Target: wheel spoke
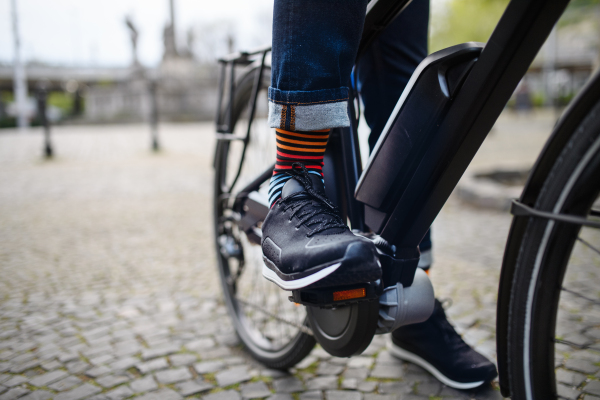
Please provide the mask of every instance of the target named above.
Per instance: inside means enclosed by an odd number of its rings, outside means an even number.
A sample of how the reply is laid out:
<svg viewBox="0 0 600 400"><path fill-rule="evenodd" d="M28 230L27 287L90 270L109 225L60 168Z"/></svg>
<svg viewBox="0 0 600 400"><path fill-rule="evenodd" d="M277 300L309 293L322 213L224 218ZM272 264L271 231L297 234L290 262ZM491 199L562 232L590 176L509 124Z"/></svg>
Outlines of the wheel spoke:
<svg viewBox="0 0 600 400"><path fill-rule="evenodd" d="M600 351L600 348L594 347L591 345L585 344L583 345L568 341L563 339L555 338L554 341L555 343L562 344L581 350L589 350Z"/></svg>
<svg viewBox="0 0 600 400"><path fill-rule="evenodd" d="M252 303L244 301L245 300L238 299L238 301L245 305L258 311L272 318L291 326L295 327L304 333L313 336L312 330L306 326L295 323L268 311L263 308L262 307Z"/></svg>
<svg viewBox="0 0 600 400"><path fill-rule="evenodd" d="M586 300L596 305L600 305L600 301L593 299L592 299L577 292L566 288L564 287L561 288L561 289L566 292L571 294L575 296Z"/></svg>
<svg viewBox="0 0 600 400"><path fill-rule="evenodd" d="M582 239L579 235L577 239L579 241L595 252L600 255L600 250L592 245L590 243L583 239Z"/></svg>

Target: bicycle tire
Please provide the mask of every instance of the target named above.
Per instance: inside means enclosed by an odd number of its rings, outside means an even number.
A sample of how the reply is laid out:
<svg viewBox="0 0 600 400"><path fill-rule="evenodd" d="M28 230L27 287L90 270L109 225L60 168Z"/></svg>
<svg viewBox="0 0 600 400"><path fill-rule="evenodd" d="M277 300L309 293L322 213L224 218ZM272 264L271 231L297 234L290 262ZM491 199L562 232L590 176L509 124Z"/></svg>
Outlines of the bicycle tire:
<svg viewBox="0 0 600 400"><path fill-rule="evenodd" d="M581 226L542 218L529 218L521 244L512 283L508 322L508 365L513 399L557 399L557 389L555 369L555 334L558 309L565 273ZM535 204L536 209L549 212L587 217L600 191L600 100L582 120L574 134L565 146L550 171Z"/></svg>
<svg viewBox="0 0 600 400"><path fill-rule="evenodd" d="M262 277L261 268L254 267L262 267L262 257L259 262L254 257L252 269L248 269L248 265L244 265L242 274L233 281L232 275L235 261L223 254L222 249L224 235L240 236L232 240L237 240L241 250L241 258L247 257L248 251L260 251L260 246L252 246L244 237L243 231L226 233L222 218L230 211L231 202L223 199L223 186L228 174L228 168L237 168L237 160L231 161L233 143L229 141L219 141L216 146L215 161L214 202L214 220L215 238L220 280L227 308L237 334L246 349L253 358L270 368L281 369L291 368L307 356L316 344L314 337L304 332L299 327L296 334L292 333L280 343L274 346L274 341L269 338L267 333L262 332L253 325L248 316L248 304L238 297L240 289L243 283L247 285L251 281L259 285L271 285L268 290L276 290L283 306L294 307L293 303L289 302L285 293ZM237 124L248 107L255 80L259 71L258 67L250 70L237 82L233 102L233 127ZM261 85L261 89L266 89L270 80L270 68L265 68ZM267 151L274 156L274 146ZM301 322L303 326L307 326L305 317ZM240 188L244 186L238 182L235 187ZM253 158L251 153L246 159ZM245 258L242 263L246 263Z"/></svg>

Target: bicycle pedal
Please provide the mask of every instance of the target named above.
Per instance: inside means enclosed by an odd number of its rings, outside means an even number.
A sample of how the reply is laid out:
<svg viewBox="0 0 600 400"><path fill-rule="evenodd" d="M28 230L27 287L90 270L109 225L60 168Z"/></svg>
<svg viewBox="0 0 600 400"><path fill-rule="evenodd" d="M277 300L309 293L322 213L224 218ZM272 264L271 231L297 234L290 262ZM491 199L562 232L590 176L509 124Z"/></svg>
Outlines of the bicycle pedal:
<svg viewBox="0 0 600 400"><path fill-rule="evenodd" d="M371 301L378 301L379 297L383 293L383 288L380 281L372 282L354 285L334 287L327 287L315 289L300 289L292 291L292 296L287 297L291 302L308 306L324 308L333 308Z"/></svg>

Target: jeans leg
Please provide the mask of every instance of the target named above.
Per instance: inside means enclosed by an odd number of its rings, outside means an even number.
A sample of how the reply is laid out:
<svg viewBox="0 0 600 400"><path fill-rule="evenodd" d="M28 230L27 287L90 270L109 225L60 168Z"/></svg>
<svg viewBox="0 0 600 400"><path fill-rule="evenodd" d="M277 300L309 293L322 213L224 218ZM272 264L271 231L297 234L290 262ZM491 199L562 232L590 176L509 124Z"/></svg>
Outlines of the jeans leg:
<svg viewBox="0 0 600 400"><path fill-rule="evenodd" d="M427 47L429 14L429 0L413 0L401 14L392 22L372 44L359 61L357 68L358 88L365 107L364 114L367 123L371 129L369 140L370 149L372 150L398 100L416 67L427 55L428 51Z"/></svg>
<svg viewBox="0 0 600 400"><path fill-rule="evenodd" d="M349 126L347 107L349 90L347 86L349 81L363 27L367 0L275 0L274 9L272 59L272 79L269 91L269 127L291 130L307 131Z"/></svg>
<svg viewBox="0 0 600 400"><path fill-rule="evenodd" d="M359 61L357 68L358 88L365 106L364 115L371 132L369 139L370 150L373 149L389 117L412 74L421 61L427 56L428 50L427 46L429 15L429 0L414 0L382 33L372 44ZM423 256L418 266L425 268L429 267L432 259L431 254L432 243L429 230L419 245Z"/></svg>

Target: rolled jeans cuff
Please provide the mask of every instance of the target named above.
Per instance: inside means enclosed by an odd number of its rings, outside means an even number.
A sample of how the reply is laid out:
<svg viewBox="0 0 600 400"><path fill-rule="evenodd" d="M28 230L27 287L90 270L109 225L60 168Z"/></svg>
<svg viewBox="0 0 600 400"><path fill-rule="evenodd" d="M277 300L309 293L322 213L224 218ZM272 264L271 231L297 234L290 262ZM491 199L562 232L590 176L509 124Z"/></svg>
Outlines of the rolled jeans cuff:
<svg viewBox="0 0 600 400"><path fill-rule="evenodd" d="M295 131L309 131L351 126L348 115L348 87L342 87L335 89L327 89L312 91L283 91L269 86L269 127Z"/></svg>

